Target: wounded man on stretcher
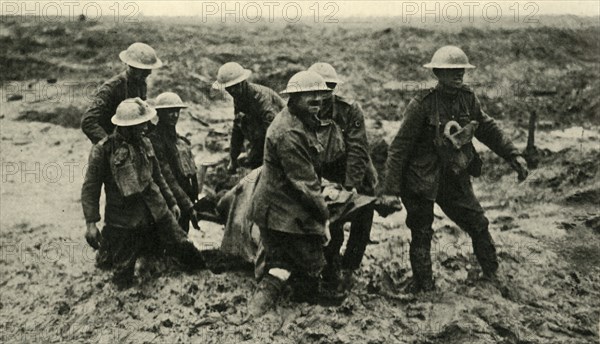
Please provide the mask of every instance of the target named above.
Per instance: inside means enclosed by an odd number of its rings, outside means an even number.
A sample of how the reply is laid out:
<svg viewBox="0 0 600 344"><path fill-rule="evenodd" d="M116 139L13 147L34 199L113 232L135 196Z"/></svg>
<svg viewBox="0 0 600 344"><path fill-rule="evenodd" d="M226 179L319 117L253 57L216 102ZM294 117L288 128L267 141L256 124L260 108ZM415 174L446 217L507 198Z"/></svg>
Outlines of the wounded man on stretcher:
<svg viewBox="0 0 600 344"><path fill-rule="evenodd" d="M195 207L201 219L225 225L224 234L220 248L221 253L230 256L236 257L249 264L255 265L255 274L258 279L262 274L260 236L259 229L250 219L250 212L254 190L260 176L261 168L257 168L240 180L237 185L227 192L217 201L212 196L199 200ZM374 206L376 211L383 217L401 209L377 203L377 197L362 195L344 189L341 185L324 180L322 192L330 214L330 223L344 223L352 220L355 213L359 214L362 208L368 206Z"/></svg>

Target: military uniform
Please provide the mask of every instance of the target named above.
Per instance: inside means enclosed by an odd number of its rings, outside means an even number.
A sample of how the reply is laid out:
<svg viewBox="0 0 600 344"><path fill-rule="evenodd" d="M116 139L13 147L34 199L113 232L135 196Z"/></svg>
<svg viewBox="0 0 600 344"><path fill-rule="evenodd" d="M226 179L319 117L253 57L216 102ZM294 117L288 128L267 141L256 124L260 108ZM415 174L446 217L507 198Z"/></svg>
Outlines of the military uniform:
<svg viewBox="0 0 600 344"><path fill-rule="evenodd" d="M358 193L373 196L377 183L377 174L370 157L368 150L368 143L363 112L359 104L333 94L332 97L324 102L323 110L319 114L323 124L318 131L318 135L326 151L322 169L324 178L342 185L349 190L356 188ZM351 230L342 264L346 268L355 269L359 267L370 235L374 211L373 207L366 207L355 215L352 221ZM339 252L344 240L343 223L334 223L330 225L331 240L325 252L329 264L338 264Z"/></svg>
<svg viewBox="0 0 600 344"><path fill-rule="evenodd" d="M159 123L156 128L149 136L156 154L164 178L173 193L182 212L179 222L180 226L185 232L189 232L190 212L198 196L198 184L195 163L191 152L190 141L186 138L177 134L174 127L169 127Z"/></svg>
<svg viewBox="0 0 600 344"><path fill-rule="evenodd" d="M278 113L285 107L285 102L277 93L267 87L252 83L248 83L242 96L234 99L234 112L235 116L230 143L230 151L231 161L235 161L239 155L243 147L244 139L247 139L249 143L247 160L246 164L248 168L256 168L262 165L264 142L267 129L275 116Z"/></svg>
<svg viewBox="0 0 600 344"><path fill-rule="evenodd" d="M429 289L433 287L430 249L433 232L432 227L434 201L438 204L448 217L456 223L471 236L474 252L484 272L494 274L498 267L496 251L488 229L488 221L481 206L474 195L469 175L478 176L481 171L481 161L470 141L460 149L460 153L469 157L469 164L458 173L450 168L451 162L443 153L445 149L441 139L442 131L448 121L454 120L464 127L472 121L477 121L479 125L474 133L475 137L504 159L510 160L519 155L518 150L501 131L493 119L482 111L478 100L472 90L465 86L453 92L438 84L436 88L424 91L411 100L404 114L403 122L389 149L384 194L401 196L407 211L406 225L411 229L410 259L414 277L418 287Z"/></svg>
<svg viewBox="0 0 600 344"><path fill-rule="evenodd" d="M317 173L323 148L317 138L315 129L306 125L286 107L275 119L269 128L266 135L264 162L261 175L254 192L251 214L251 219L260 227L261 239L265 249L266 272L273 268L280 268L304 277L311 288L316 287L322 269L325 263L322 245L325 233L324 225L329 216L321 190L320 178Z"/></svg>
<svg viewBox="0 0 600 344"><path fill-rule="evenodd" d="M146 101L147 86L145 81L140 81L132 80L127 71L124 71L105 82L97 91L94 96L92 104L88 108L82 117L81 126L83 131L91 141L95 144L113 132L115 126L111 122L111 118L115 113L117 106L125 99L138 97Z"/></svg>
<svg viewBox="0 0 600 344"><path fill-rule="evenodd" d="M99 201L103 183L106 195L105 216L105 226L102 232L102 240L98 257L108 256L114 268L114 278L116 282L126 281L132 277L136 260L141 254L162 252L164 248L167 253L178 258L187 265L199 267L203 264L202 257L191 242L187 241L185 233L181 230L169 209L177 203L162 175L151 142L145 137L140 143L130 144L119 133L115 132L93 146L90 154L88 167L82 189L81 201L86 222L93 223L100 221Z"/></svg>

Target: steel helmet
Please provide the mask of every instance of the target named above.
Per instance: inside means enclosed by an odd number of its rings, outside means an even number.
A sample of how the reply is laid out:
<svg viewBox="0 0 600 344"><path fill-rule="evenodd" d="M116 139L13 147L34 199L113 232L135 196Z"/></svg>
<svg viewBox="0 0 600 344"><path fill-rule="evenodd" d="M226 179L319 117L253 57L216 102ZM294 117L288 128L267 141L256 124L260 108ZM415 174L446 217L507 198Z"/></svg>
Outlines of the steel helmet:
<svg viewBox="0 0 600 344"><path fill-rule="evenodd" d="M111 119L112 123L118 126L132 126L152 120L156 118L156 111L150 107L147 103L138 97L134 98L130 98L123 101L119 104L116 110L116 114Z"/></svg>
<svg viewBox="0 0 600 344"><path fill-rule="evenodd" d="M303 92L320 91L333 91L329 88L328 88L322 76L315 72L311 71L300 71L291 77L287 84L287 88L279 93L286 94L299 93Z"/></svg>
<svg viewBox="0 0 600 344"><path fill-rule="evenodd" d="M467 56L462 49L458 47L449 45L440 48L435 52L432 58L430 63L424 65L424 67L429 68L455 69L464 68L475 68L475 66L470 64Z"/></svg>
<svg viewBox="0 0 600 344"><path fill-rule="evenodd" d="M218 89L223 89L232 86L241 82L245 80L250 76L252 72L248 69L244 69L241 65L235 62L228 62L219 68L217 75L217 80L213 83L212 87Z"/></svg>
<svg viewBox="0 0 600 344"><path fill-rule="evenodd" d="M154 49L148 45L140 42L132 43L126 50L120 52L119 57L122 61L130 66L141 69L154 69L158 68L162 66L162 61L158 58Z"/></svg>
<svg viewBox="0 0 600 344"><path fill-rule="evenodd" d="M333 83L340 84L343 82L339 78L333 66L327 63L321 62L317 62L308 68L308 71L312 71L317 73L322 76L327 83Z"/></svg>
<svg viewBox="0 0 600 344"><path fill-rule="evenodd" d="M156 97L154 109L176 108L187 108L187 106L176 93L170 92L165 92Z"/></svg>

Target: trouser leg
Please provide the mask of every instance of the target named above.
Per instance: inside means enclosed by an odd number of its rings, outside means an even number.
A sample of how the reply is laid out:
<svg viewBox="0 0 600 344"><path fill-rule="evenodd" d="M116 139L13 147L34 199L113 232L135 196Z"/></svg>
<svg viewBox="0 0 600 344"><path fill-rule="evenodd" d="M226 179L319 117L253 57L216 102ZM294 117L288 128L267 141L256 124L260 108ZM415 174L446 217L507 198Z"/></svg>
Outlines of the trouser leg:
<svg viewBox="0 0 600 344"><path fill-rule="evenodd" d="M110 242L106 239L105 234L109 232L112 229L107 229L109 226L105 226L101 232L102 236L100 248L98 250L95 257L96 263L96 267L100 269L107 270L111 269L113 267L111 254L110 251Z"/></svg>
<svg viewBox="0 0 600 344"><path fill-rule="evenodd" d="M359 212L355 216L351 223L350 233L343 259L342 266L345 268L354 270L359 268L367 245L369 241L372 224L373 223L374 209L372 206L366 206Z"/></svg>
<svg viewBox="0 0 600 344"><path fill-rule="evenodd" d="M155 223L156 229L161 246L165 249L167 255L173 256L186 266L193 269L201 269L205 268L205 262L201 253L194 245L193 243L187 240L187 234L182 230L172 214L168 212L168 214Z"/></svg>
<svg viewBox="0 0 600 344"><path fill-rule="evenodd" d="M482 211L477 211L454 204L450 202L439 204L445 214L461 228L468 233L471 238L474 253L484 273L489 274L494 274L498 268L498 262L494 243L488 228L489 222Z"/></svg>
<svg viewBox="0 0 600 344"><path fill-rule="evenodd" d="M424 199L417 196L411 197L403 197L403 202L405 206L407 213L406 223L411 231L411 240L409 253L413 277L417 288L421 290L431 290L434 286L432 272L432 266L430 250L433 233L432 225L433 221L433 201Z"/></svg>
<svg viewBox="0 0 600 344"><path fill-rule="evenodd" d="M340 255L340 250L343 244L344 238L343 223L334 223L329 226L331 237L331 239L327 247L323 248L325 259L327 264L323 270L323 278L328 282L335 283L339 282L339 274L341 262Z"/></svg>
<svg viewBox="0 0 600 344"><path fill-rule="evenodd" d="M465 177L443 187L438 203L446 215L471 237L474 253L482 269L485 274L495 274L498 268L498 261L494 244L488 228L489 222L485 216L484 211L475 196L468 176Z"/></svg>
<svg viewBox="0 0 600 344"><path fill-rule="evenodd" d="M113 281L119 285L124 285L130 283L134 276L135 263L143 247L143 241L139 239L143 234L143 230L131 228L117 228L110 226L106 226L103 232L103 238L109 243L108 254L112 262L113 268Z"/></svg>
<svg viewBox="0 0 600 344"><path fill-rule="evenodd" d="M300 298L307 297L317 297L320 278L321 273L325 264L325 259L323 251L321 236L313 235L292 234L273 230L265 228L261 228L261 238L265 251L265 270L268 271L272 269L282 269L291 272L290 281L293 285L296 292Z"/></svg>

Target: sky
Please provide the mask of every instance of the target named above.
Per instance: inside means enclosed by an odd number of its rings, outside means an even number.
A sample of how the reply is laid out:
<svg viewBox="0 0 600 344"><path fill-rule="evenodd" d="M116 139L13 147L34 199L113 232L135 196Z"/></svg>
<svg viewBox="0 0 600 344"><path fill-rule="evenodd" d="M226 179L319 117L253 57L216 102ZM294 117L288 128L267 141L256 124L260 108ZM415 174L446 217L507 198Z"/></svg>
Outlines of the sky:
<svg viewBox="0 0 600 344"><path fill-rule="evenodd" d="M315 13L318 7L322 15L333 15L341 17L356 16L399 16L417 11L416 15L429 11L433 14L436 10L442 14L454 15L459 10L466 16L470 9L475 16L485 9L491 16L493 9L500 7L504 12L514 14L518 10L520 15L534 14L543 15L569 14L580 15L600 15L600 1L474 1L470 0L460 1L394 1L315 1L311 0L293 1L273 1L269 0L259 1L174 1L141 1L137 2L145 15L209 15L213 10L216 4L216 11L223 12L229 10L236 10L236 3L239 3L239 12L252 14L255 8L260 7L265 17L271 8L274 16L283 15L285 5L289 15L291 15L296 4L305 11Z"/></svg>
<svg viewBox="0 0 600 344"><path fill-rule="evenodd" d="M600 16L600 1L489 1L422 1L324 1L310 0L288 1L269 0L237 1L224 0L204 1L180 1L176 0L156 1L45 1L1 0L0 5L0 15L16 15L33 14L50 17L59 14L64 16L85 14L89 17L115 15L122 17L141 15L146 16L196 16L208 19L235 18L236 16L251 20L258 19L309 17L322 22L338 18L380 16L401 16L407 19L414 19L423 16L436 16L458 20L484 16L488 18L505 17L509 16L521 22L542 15L570 14L584 16Z"/></svg>

